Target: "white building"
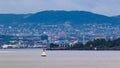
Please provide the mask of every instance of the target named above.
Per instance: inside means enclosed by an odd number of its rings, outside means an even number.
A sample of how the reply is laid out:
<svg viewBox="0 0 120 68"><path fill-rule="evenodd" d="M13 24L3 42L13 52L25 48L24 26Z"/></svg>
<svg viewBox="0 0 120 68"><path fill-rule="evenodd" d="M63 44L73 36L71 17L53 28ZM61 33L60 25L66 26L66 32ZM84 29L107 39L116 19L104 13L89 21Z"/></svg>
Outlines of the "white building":
<svg viewBox="0 0 120 68"><path fill-rule="evenodd" d="M5 49L8 48L20 48L16 45L9 45L5 44L1 47Z"/></svg>

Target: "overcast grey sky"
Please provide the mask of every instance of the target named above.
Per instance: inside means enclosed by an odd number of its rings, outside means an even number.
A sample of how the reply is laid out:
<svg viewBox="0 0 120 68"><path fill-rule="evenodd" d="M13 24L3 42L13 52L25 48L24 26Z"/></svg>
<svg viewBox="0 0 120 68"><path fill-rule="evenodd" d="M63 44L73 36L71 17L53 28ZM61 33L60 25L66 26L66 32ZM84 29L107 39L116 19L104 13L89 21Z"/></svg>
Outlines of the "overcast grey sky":
<svg viewBox="0 0 120 68"><path fill-rule="evenodd" d="M33 13L42 11L47 10L69 10L67 11L73 10L88 11L96 13L110 16L119 15L120 15L120 0L0 0L0 13L15 13L20 14L25 13L23 14L28 13Z"/></svg>

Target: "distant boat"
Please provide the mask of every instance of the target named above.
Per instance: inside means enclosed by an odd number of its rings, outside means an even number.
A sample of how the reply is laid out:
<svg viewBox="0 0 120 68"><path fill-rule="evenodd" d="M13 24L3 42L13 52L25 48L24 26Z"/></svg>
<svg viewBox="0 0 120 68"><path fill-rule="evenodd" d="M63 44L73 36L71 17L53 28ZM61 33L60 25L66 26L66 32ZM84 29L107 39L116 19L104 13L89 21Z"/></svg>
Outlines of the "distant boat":
<svg viewBox="0 0 120 68"><path fill-rule="evenodd" d="M46 57L47 56L44 48L43 51L41 55L42 57Z"/></svg>

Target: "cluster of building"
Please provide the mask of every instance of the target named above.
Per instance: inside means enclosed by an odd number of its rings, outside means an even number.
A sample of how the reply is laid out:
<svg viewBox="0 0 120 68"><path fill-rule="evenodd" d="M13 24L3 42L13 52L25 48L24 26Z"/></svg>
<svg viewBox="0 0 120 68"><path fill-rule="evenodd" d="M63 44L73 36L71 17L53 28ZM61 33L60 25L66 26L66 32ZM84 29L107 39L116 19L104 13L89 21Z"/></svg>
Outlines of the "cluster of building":
<svg viewBox="0 0 120 68"><path fill-rule="evenodd" d="M11 45L12 43L11 44L7 45L6 44L2 45L3 48L10 47L16 48L25 47L43 47L43 43L47 42L52 43L59 44L57 45L64 46L69 46L67 45L71 46L76 43L80 42L84 43L88 41L92 40L96 38L113 39L119 38L120 36L120 27L119 25L105 24L84 24L73 26L69 24L71 23L67 22L63 23L65 24L56 24L52 25L44 24L32 24L28 23L30 24L24 23L24 24L8 26L0 25L0 35L7 35L11 36L22 37L22 40L12 40L12 42L14 42L15 45ZM44 39L46 37L42 35L46 35L47 41L44 41ZM28 38L23 38L26 37ZM41 37L45 37L43 38Z"/></svg>

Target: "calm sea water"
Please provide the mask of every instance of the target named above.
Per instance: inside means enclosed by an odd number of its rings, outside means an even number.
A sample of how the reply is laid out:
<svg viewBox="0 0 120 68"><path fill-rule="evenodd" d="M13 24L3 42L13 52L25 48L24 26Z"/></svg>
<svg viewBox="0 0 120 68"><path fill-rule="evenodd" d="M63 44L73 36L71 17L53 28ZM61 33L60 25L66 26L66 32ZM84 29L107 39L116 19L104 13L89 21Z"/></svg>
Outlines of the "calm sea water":
<svg viewBox="0 0 120 68"><path fill-rule="evenodd" d="M0 68L120 68L120 51L46 51L47 55L47 57L41 57L41 54L42 50L40 49L17 49L19 50L15 49L1 49L0 52Z"/></svg>

